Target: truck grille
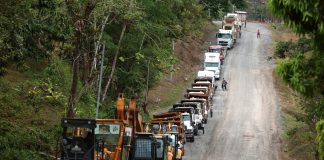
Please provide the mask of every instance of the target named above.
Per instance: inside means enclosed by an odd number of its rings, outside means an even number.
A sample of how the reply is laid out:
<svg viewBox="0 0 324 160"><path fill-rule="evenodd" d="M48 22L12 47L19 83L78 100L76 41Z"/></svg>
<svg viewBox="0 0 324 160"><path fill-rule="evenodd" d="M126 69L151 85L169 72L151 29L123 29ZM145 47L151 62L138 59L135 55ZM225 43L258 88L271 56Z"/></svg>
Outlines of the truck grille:
<svg viewBox="0 0 324 160"><path fill-rule="evenodd" d="M152 155L151 146L152 148L152 141L149 139L137 139L135 145L136 146L135 153L135 158L150 158Z"/></svg>
<svg viewBox="0 0 324 160"><path fill-rule="evenodd" d="M219 41L219 44L223 46L227 46L228 44L228 42L224 41Z"/></svg>

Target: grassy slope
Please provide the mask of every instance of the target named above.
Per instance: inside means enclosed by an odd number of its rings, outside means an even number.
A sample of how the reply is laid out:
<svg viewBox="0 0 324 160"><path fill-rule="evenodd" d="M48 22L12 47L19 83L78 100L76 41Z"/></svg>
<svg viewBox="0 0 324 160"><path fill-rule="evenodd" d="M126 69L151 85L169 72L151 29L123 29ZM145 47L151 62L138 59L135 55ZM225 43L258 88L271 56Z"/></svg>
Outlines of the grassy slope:
<svg viewBox="0 0 324 160"><path fill-rule="evenodd" d="M184 40L177 40L175 48L175 53L179 61L179 63L174 67L175 71L171 81L171 75L169 74L164 77L157 86L150 90L149 93L148 109L150 113L156 113L166 111L173 104L177 102L182 99L187 88L191 87L191 84L197 73L197 71L201 69L201 65L203 60L203 51L207 49L207 43L206 43L209 39L214 37L214 34L217 29L215 25L209 24L204 31L204 35L200 39L196 39L188 38Z"/></svg>

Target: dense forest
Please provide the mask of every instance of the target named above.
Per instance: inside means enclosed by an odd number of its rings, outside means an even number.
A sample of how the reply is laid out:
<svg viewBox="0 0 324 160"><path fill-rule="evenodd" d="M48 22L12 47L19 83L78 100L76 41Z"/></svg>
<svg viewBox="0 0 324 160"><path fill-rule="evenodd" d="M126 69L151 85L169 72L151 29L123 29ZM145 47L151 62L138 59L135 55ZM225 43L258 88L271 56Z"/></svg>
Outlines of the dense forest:
<svg viewBox="0 0 324 160"><path fill-rule="evenodd" d="M60 135L60 117L95 117L96 109L97 94L101 64L103 69L101 92L98 99L101 105L99 114L100 118L111 117L114 111L114 100L118 93L124 93L126 97L135 96L144 104L146 88L152 88L166 73L173 72L171 66L179 61L172 52L172 41L189 37L200 37L204 28L211 18L222 17L234 3L237 8L246 7L244 1L237 0L229 1L218 1L208 0L204 1L188 0L83 0L31 0L27 1L15 0L1 0L0 5L0 109L0 156L4 159L49 159L49 157L55 157L57 149L57 141ZM208 15L208 9L212 15Z"/></svg>

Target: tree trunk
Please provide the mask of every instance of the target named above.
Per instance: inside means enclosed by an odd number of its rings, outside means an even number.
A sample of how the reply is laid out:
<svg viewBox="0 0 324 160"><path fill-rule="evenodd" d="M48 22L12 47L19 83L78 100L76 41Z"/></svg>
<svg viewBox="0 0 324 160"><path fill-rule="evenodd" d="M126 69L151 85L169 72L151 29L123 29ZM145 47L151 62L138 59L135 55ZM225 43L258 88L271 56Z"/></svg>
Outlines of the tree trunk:
<svg viewBox="0 0 324 160"><path fill-rule="evenodd" d="M86 87L87 86L89 77L89 65L90 61L89 63L89 57L88 59L90 52L89 54L85 52L83 54L83 59L82 57L83 61L83 73L82 77L83 83Z"/></svg>
<svg viewBox="0 0 324 160"><path fill-rule="evenodd" d="M122 40L127 26L127 23L125 22L124 21L123 26L120 36L118 44L118 47L114 57L112 68L109 78L105 86L105 88L102 96L101 103L103 103L106 97L107 92L109 88L111 81L113 77L117 62L118 56L119 53Z"/></svg>
<svg viewBox="0 0 324 160"><path fill-rule="evenodd" d="M79 77L79 65L80 61L79 61L81 45L81 31L78 31L77 34L76 44L76 48L73 54L73 74L71 87L69 100L68 103L68 108L67 117L72 118L75 116L75 106L77 94L78 81Z"/></svg>

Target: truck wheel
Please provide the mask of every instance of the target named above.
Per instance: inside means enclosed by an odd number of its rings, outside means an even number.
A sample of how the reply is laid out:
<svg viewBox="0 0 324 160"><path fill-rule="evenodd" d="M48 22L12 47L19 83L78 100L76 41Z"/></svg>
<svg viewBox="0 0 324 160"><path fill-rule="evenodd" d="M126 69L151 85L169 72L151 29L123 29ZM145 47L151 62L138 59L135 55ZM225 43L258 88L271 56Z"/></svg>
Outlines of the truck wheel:
<svg viewBox="0 0 324 160"><path fill-rule="evenodd" d="M192 137L191 142L194 142L194 137Z"/></svg>

